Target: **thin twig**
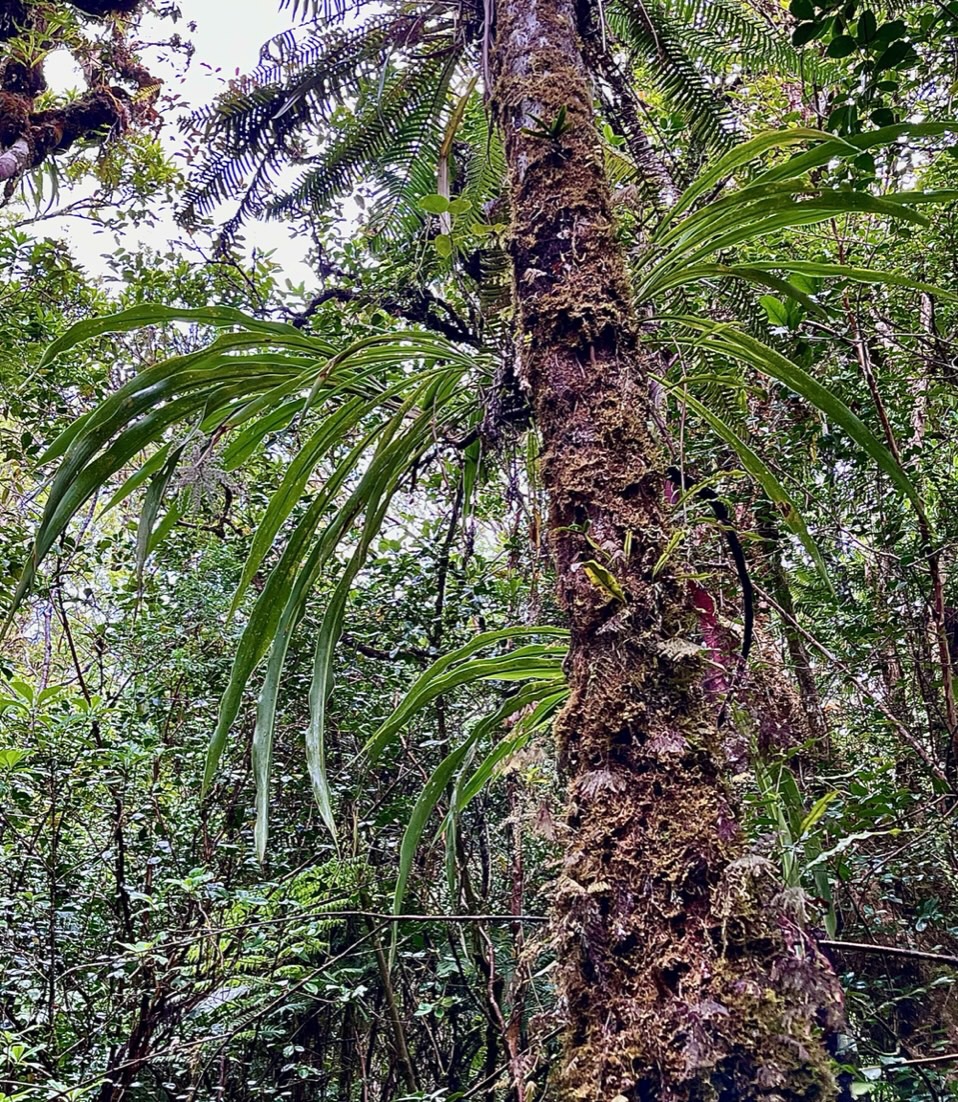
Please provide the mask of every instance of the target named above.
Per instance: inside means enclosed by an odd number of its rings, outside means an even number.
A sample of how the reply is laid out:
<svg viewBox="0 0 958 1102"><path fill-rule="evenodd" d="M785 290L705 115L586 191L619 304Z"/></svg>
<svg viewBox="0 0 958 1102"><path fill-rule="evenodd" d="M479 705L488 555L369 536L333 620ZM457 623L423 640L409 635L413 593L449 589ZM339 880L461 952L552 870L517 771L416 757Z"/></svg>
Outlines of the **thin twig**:
<svg viewBox="0 0 958 1102"><path fill-rule="evenodd" d="M958 966L958 956L882 945L871 943L818 939L818 944L826 948L878 954L882 955L921 959Z"/></svg>
<svg viewBox="0 0 958 1102"><path fill-rule="evenodd" d="M906 1059L896 1063L891 1067L905 1066L926 1065L937 1064L951 1061L958 1060L958 1052L952 1052L952 1053Z"/></svg>

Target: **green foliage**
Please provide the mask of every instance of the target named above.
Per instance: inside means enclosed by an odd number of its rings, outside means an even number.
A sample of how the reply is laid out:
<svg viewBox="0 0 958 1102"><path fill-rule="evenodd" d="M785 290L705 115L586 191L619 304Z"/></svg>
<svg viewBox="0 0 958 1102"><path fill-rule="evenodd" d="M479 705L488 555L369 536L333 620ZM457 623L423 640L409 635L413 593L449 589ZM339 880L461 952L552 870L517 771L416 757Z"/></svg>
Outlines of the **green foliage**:
<svg viewBox="0 0 958 1102"><path fill-rule="evenodd" d="M681 116L693 139L706 149L721 151L734 144L740 136L735 117L714 93L697 62L700 58L691 56L686 48L685 20L679 12L674 17L669 5L652 5L624 0L609 12L610 23L632 54L633 62L641 64L652 83ZM719 46L700 37L696 43L710 65L728 56Z"/></svg>
<svg viewBox="0 0 958 1102"><path fill-rule="evenodd" d="M273 263L226 256L214 267L124 244L101 279L89 279L62 243L1 231L3 600L21 583L0 666L0 997L0 1092L13 1099L96 1097L109 1077L131 1098L213 1100L513 1097L520 1066L527 1096L544 1096L558 1033L550 942L537 934L567 830L550 727L565 701L563 613L552 598L537 442L513 376L502 149L481 97L481 15L451 5L366 11L322 3L286 6L319 20L274 40L260 70L199 116L211 158L187 191L195 220L235 198L238 219L290 218L349 194L361 209L354 225L315 215L317 293L278 289ZM943 77L951 15L875 8L875 38L863 5L791 5L804 45L742 3L610 3L582 29L597 68L597 108L619 227L657 376L654 432L674 461L722 496L730 522L717 524L693 492L673 503L674 535L649 577L654 588L668 571L715 606L708 653L737 652L743 598L715 530L737 532L755 589L755 646L730 688L723 737L756 859L776 862L797 925L839 941L955 955L954 760L938 631L956 601L950 549L958 538L953 344L958 286L955 172ZM838 1054L857 1095L893 1102L948 1098L952 1032L954 968L945 961L830 946L846 991L849 1033ZM596 543L582 571L616 616L623 600L613 551ZM103 172L145 190L167 170L144 149L145 174L118 149ZM878 31L898 19L915 51L884 69ZM562 138L562 114L533 121L544 142ZM294 199L275 190L289 162L300 172ZM891 106L910 125L867 114Z"/></svg>
<svg viewBox="0 0 958 1102"><path fill-rule="evenodd" d="M227 244L250 217L322 210L360 185L373 199L369 225L386 242L419 230L418 201L435 190L440 148L463 127L452 158L457 187L477 212L502 189L501 153L472 80L463 76L481 52L482 27L442 4L419 16L396 3L347 28L348 6L334 5L304 31L291 30L273 39L271 58L193 119L193 130L209 151L180 212L188 224L226 200L239 200L222 233ZM783 35L778 35L737 0L711 5L689 0L649 5L622 0L601 13L594 44L613 66L613 36L654 83L666 109L679 118L698 154L726 149L742 137L736 119L715 89L712 75L740 63L800 71L800 63ZM305 151L315 144L322 151L290 187L276 195L276 182L281 165L309 161ZM654 191L660 181L653 157L637 156L634 167ZM560 135L565 121L561 109L555 118L536 122L547 141ZM390 47L399 42L407 52L415 51L415 64L394 63Z"/></svg>

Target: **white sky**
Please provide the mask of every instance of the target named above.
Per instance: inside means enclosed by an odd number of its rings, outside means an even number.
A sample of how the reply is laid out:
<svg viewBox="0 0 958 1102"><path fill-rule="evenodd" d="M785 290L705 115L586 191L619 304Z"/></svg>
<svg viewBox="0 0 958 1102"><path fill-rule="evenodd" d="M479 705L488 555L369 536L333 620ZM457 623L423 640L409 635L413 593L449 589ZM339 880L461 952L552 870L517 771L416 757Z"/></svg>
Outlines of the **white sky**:
<svg viewBox="0 0 958 1102"><path fill-rule="evenodd" d="M159 51L150 48L142 53L146 66L194 108L212 101L227 80L255 68L263 42L291 26L291 9L279 10L278 0L180 0L185 15L177 24L151 17L144 19L139 38L146 42L163 40L178 32L195 43L195 53L186 74L156 60ZM37 236L64 236L71 242L76 259L94 273L106 270L100 256L113 248L114 234L96 231L91 224L76 218L46 220L31 228ZM295 284L305 281L308 290L314 278L302 260L304 249L290 239L288 228L276 223L265 223L246 234L247 241L264 250L274 249L287 277ZM165 211L157 228L126 232L122 244L133 251L140 242L160 249L171 239L182 237L182 232L174 223L170 212ZM50 55L45 70L51 88L60 89L82 86L82 80L66 52ZM161 136L168 149L176 150L179 137L175 119L168 119ZM185 27L192 20L198 26L191 36ZM63 194L61 204L70 200Z"/></svg>

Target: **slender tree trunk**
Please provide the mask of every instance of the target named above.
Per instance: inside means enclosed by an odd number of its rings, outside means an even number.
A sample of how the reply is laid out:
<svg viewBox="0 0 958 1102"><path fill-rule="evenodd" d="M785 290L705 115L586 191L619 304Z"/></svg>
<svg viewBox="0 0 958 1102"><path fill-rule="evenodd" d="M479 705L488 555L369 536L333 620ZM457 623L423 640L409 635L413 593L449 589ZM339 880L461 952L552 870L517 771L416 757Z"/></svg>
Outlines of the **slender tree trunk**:
<svg viewBox="0 0 958 1102"><path fill-rule="evenodd" d="M814 741L813 760L820 762L828 758L831 752L829 732L810 656L800 633L795 626L796 612L788 579L782 560L780 545L780 532L777 520L769 516L761 520L759 532L767 546L766 567L772 593L784 613L781 622L792 670L798 687L808 731Z"/></svg>
<svg viewBox="0 0 958 1102"><path fill-rule="evenodd" d="M826 1044L842 1023L841 995L833 973L791 908L769 861L748 853L721 770L717 734L701 689L705 670L687 590L678 578L651 575L668 536L661 461L650 439L647 365L611 215L611 197L595 132L589 76L582 58L574 0L499 0L492 52L493 102L505 137L513 215L511 238L523 376L544 444L542 471L550 496L550 529L562 600L570 618L569 702L556 726L561 756L570 781L570 843L556 891L555 916L561 997L568 1024L564 1059L556 1074L561 1097L609 1102L794 1102L837 1097Z"/></svg>

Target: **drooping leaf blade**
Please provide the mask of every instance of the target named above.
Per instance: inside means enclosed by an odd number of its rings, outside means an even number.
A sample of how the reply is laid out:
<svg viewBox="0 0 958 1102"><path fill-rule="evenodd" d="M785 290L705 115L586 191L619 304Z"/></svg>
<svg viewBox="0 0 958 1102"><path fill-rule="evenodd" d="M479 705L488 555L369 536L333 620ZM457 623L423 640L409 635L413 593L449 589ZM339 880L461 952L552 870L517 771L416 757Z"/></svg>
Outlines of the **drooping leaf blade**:
<svg viewBox="0 0 958 1102"><path fill-rule="evenodd" d="M737 454L745 471L758 483L769 499L775 506L785 525L799 539L829 590L834 593L834 587L819 548L809 532L804 519L794 500L773 472L758 455L725 421L681 387L673 387L663 378L662 383L711 427Z"/></svg>

